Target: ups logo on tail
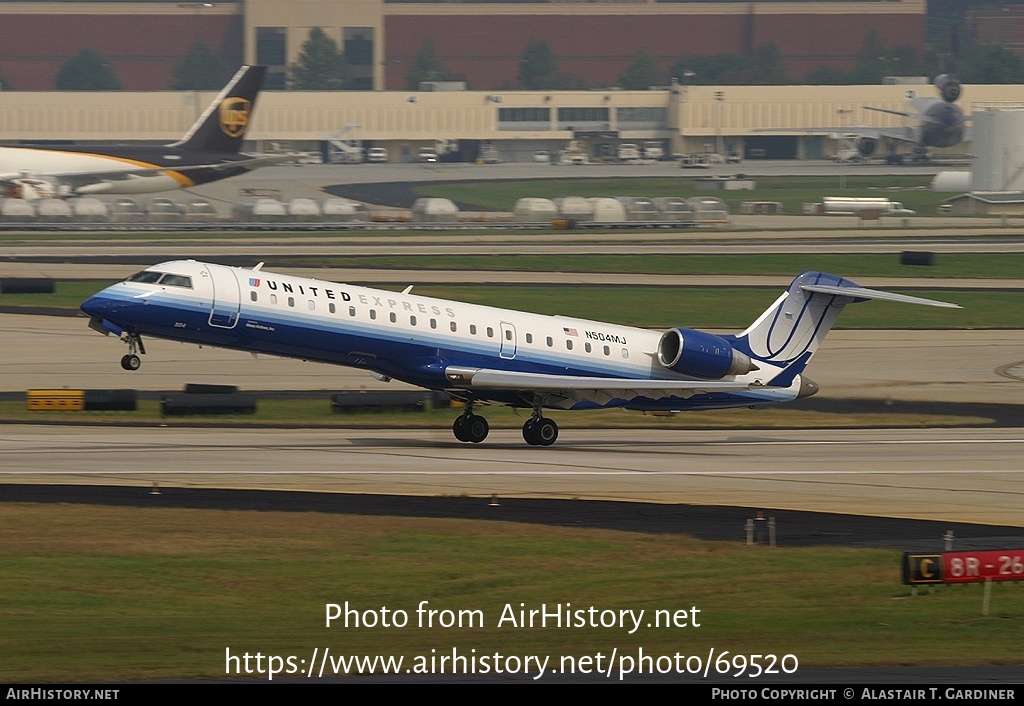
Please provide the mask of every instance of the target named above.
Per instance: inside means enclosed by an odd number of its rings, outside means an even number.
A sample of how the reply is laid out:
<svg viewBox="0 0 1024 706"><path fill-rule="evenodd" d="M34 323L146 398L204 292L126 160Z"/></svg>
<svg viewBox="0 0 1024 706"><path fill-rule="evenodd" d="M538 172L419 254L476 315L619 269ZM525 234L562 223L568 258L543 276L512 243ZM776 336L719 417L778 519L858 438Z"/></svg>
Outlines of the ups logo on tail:
<svg viewBox="0 0 1024 706"><path fill-rule="evenodd" d="M233 138L241 137L246 132L249 122L249 116L251 105L251 101L242 98L230 97L222 101L219 108L220 126L223 132Z"/></svg>

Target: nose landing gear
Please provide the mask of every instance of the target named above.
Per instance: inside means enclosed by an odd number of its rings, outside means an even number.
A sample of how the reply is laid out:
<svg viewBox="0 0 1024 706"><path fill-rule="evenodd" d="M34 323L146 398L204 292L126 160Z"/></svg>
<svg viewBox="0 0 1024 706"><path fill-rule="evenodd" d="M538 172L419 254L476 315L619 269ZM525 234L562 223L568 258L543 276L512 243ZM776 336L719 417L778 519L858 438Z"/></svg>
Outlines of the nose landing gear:
<svg viewBox="0 0 1024 706"><path fill-rule="evenodd" d="M125 332L122 338L129 346L129 353L123 356L121 360L121 367L127 371L133 371L138 370L141 366L141 361L136 352L145 354L145 349L140 334Z"/></svg>

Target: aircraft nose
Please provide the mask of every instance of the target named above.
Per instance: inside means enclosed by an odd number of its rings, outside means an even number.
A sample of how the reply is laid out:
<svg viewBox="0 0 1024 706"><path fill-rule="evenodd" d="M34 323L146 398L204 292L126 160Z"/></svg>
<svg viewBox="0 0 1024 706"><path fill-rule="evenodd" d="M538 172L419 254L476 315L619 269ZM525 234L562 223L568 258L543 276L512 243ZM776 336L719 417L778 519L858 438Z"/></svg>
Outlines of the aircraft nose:
<svg viewBox="0 0 1024 706"><path fill-rule="evenodd" d="M104 298L99 295L94 295L80 305L80 309L86 314L92 318L102 319L106 313L108 308L108 304Z"/></svg>

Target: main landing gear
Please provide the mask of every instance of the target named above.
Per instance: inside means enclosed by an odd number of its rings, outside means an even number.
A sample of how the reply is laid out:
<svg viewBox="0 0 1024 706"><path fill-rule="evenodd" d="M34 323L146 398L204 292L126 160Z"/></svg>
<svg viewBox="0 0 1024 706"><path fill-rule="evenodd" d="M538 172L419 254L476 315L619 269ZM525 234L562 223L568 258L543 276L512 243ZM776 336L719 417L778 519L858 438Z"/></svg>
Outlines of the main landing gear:
<svg viewBox="0 0 1024 706"><path fill-rule="evenodd" d="M455 436L459 441L464 442L481 443L487 436L489 431L489 426L487 420L483 417L472 413L472 403L467 403L466 409L465 413L456 419L453 424L453 432Z"/></svg>
<svg viewBox="0 0 1024 706"><path fill-rule="evenodd" d="M124 370L131 371L138 370L141 366L141 361L136 352L145 354L144 345L140 335L136 333L125 333L122 338L129 346L129 353L123 356L121 360L121 366Z"/></svg>
<svg viewBox="0 0 1024 706"><path fill-rule="evenodd" d="M556 441L558 434L558 428L556 423L552 420L541 416L540 410L535 410L534 415L523 425L523 436L525 441L531 445L550 446Z"/></svg>
<svg viewBox="0 0 1024 706"><path fill-rule="evenodd" d="M489 426L486 419L472 412L472 403L467 403L465 412L454 421L452 428L455 437L462 442L480 443L488 436ZM550 446L555 442L558 436L558 426L552 419L542 417L539 408L523 426L523 437L528 444L538 446Z"/></svg>

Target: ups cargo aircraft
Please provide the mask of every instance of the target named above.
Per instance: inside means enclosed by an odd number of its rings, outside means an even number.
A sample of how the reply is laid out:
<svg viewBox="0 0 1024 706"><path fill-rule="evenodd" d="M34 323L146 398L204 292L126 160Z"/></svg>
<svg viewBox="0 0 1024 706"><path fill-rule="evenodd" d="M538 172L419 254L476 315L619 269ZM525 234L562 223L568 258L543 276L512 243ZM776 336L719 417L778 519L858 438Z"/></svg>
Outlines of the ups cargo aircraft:
<svg viewBox="0 0 1024 706"><path fill-rule="evenodd" d="M294 160L293 156L255 157L238 152L250 124L255 104L266 70L265 66L243 66L182 138L169 145L136 145L34 146L0 147L0 196L29 199L81 196L152 193L190 187L237 175L258 167Z"/></svg>
<svg viewBox="0 0 1024 706"><path fill-rule="evenodd" d="M81 305L95 331L118 335L129 347L120 364L127 370L138 370L145 336L362 368L384 381L394 379L446 393L467 404L452 426L457 440L479 443L489 434L487 420L473 411L478 404L493 403L533 410L522 431L528 444L547 446L557 439L558 427L541 413L546 408L566 409L623 408L642 411L675 411L770 405L812 395L819 387L802 373L846 304L870 299L957 308L954 304L863 288L844 278L818 272L803 272L753 324L740 334L721 336L686 328L655 331L561 316L549 316L418 296L408 287L400 293L264 272L261 263L251 270L187 260L163 262L102 290Z"/></svg>
<svg viewBox="0 0 1024 706"><path fill-rule="evenodd" d="M912 159L916 161L928 161L931 148L953 147L971 139L968 123L969 118L957 103L962 93L962 84L952 73L946 73L936 77L933 84L939 94L939 98L918 97L914 89L907 90L908 110L900 111L867 106L863 109L897 115L916 122L916 124L893 128L879 128L860 125L799 128L791 129L775 128L756 129L757 132L800 132L812 134L825 133L841 135L841 140L852 147L853 159L870 158L875 152L880 142L885 145L887 164L902 164L904 155L900 151L900 145L912 146Z"/></svg>

